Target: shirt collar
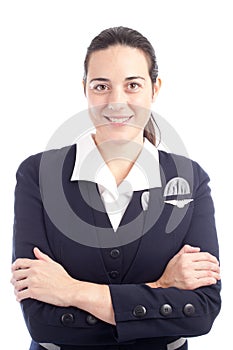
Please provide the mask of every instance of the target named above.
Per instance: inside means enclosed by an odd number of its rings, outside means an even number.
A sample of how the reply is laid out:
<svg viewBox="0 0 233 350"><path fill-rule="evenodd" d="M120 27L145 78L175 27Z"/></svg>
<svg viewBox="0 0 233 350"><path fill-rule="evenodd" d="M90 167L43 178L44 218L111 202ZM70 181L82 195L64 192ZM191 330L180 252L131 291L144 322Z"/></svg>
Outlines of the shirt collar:
<svg viewBox="0 0 233 350"><path fill-rule="evenodd" d="M130 192L142 190L162 186L161 182L158 149L146 139L145 139L143 148L130 172L121 184L117 187L114 176L109 169L96 146L91 134L88 134L77 141L76 146L76 157L73 172L71 177L71 181L83 180L97 183L101 192L107 189L112 193L113 197L117 198L119 194L119 191L127 192L128 187Z"/></svg>

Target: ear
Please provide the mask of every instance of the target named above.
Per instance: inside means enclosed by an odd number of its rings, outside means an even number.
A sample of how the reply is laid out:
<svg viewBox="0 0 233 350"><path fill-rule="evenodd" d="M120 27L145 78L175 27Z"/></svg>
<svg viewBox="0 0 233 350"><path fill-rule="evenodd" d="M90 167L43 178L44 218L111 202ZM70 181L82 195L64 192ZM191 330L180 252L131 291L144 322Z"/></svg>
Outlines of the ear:
<svg viewBox="0 0 233 350"><path fill-rule="evenodd" d="M83 78L82 83L83 87L85 96L86 96L86 83Z"/></svg>
<svg viewBox="0 0 233 350"><path fill-rule="evenodd" d="M157 81L153 84L153 89L152 102L155 102L156 99L160 90L162 83L161 79L159 77L155 80Z"/></svg>

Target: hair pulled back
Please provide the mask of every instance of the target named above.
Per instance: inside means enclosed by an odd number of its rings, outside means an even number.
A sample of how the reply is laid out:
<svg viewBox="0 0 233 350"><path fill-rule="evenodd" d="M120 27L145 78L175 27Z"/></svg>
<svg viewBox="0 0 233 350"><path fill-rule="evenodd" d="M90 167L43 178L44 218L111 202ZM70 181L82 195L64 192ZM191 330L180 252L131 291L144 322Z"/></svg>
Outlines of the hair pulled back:
<svg viewBox="0 0 233 350"><path fill-rule="evenodd" d="M90 45L87 50L86 56L84 62L84 76L83 78L85 87L88 70L88 66L91 54L96 51L107 49L108 47L118 45L128 46L134 48L136 48L144 52L145 55L148 62L149 73L152 83L155 83L158 76L158 67L155 52L153 47L146 37L137 31L126 27L121 26L117 27L114 27L104 30L91 41ZM157 125L152 114L147 124L144 129L144 135L151 143L156 144L156 135L155 128Z"/></svg>

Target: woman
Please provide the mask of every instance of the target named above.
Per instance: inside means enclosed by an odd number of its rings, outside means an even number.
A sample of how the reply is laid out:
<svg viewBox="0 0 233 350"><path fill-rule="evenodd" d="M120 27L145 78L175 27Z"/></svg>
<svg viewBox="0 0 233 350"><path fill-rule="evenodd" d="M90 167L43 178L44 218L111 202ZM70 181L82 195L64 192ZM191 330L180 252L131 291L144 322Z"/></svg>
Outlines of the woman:
<svg viewBox="0 0 233 350"><path fill-rule="evenodd" d="M91 349L187 349L186 337L198 336L208 332L220 310L220 275L218 257L218 245L214 219L214 209L208 185L209 178L198 164L186 158L160 151L155 146L155 124L150 109L158 94L161 85L154 51L148 40L135 30L123 27L106 29L95 38L88 49L85 61L84 90L87 98L89 114L96 130L95 134L86 136L70 147L49 151L29 157L18 167L15 197L15 212L12 279L17 300L21 302L25 321L32 338L30 350L55 349L69 350ZM72 210L66 212L61 203L60 191L64 195ZM56 179L57 169L61 169L62 192ZM74 213L79 218L80 225L71 224Z"/></svg>

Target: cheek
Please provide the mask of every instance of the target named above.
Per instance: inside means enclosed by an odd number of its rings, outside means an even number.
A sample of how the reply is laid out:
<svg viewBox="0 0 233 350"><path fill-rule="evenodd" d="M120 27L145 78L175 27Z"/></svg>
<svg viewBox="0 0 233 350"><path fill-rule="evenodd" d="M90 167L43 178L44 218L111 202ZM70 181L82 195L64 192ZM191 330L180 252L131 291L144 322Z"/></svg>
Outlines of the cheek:
<svg viewBox="0 0 233 350"><path fill-rule="evenodd" d="M153 98L152 91L147 89L143 92L138 94L137 93L130 95L128 101L130 104L134 104L138 106L141 106L141 108L148 109L150 109L153 102Z"/></svg>
<svg viewBox="0 0 233 350"><path fill-rule="evenodd" d="M91 94L87 93L86 97L87 97L89 115L92 121L96 126L97 122L99 124L98 120L100 119L102 109L103 109L104 104L102 100L99 95Z"/></svg>
<svg viewBox="0 0 233 350"><path fill-rule="evenodd" d="M130 106L136 116L136 121L143 127L146 125L151 115L151 101L143 99L139 100L133 102L136 104L131 104Z"/></svg>
<svg viewBox="0 0 233 350"><path fill-rule="evenodd" d="M151 115L151 111L149 109L145 108L141 110L140 120L140 124L141 124L143 128L145 127L149 120Z"/></svg>
<svg viewBox="0 0 233 350"><path fill-rule="evenodd" d="M91 92L87 92L86 98L87 96L88 106L91 107L95 107L101 105L105 105L107 102L107 94L99 95Z"/></svg>
<svg viewBox="0 0 233 350"><path fill-rule="evenodd" d="M91 104L90 103L88 107L90 117L92 121L93 121L95 125L96 124L100 117L101 109L99 105Z"/></svg>
<svg viewBox="0 0 233 350"><path fill-rule="evenodd" d="M95 104L97 105L89 105L88 109L88 113L91 120L95 128L99 128L103 126L104 127L106 127L106 124L108 124L107 120L104 117L103 119L102 113L103 109L103 105Z"/></svg>

